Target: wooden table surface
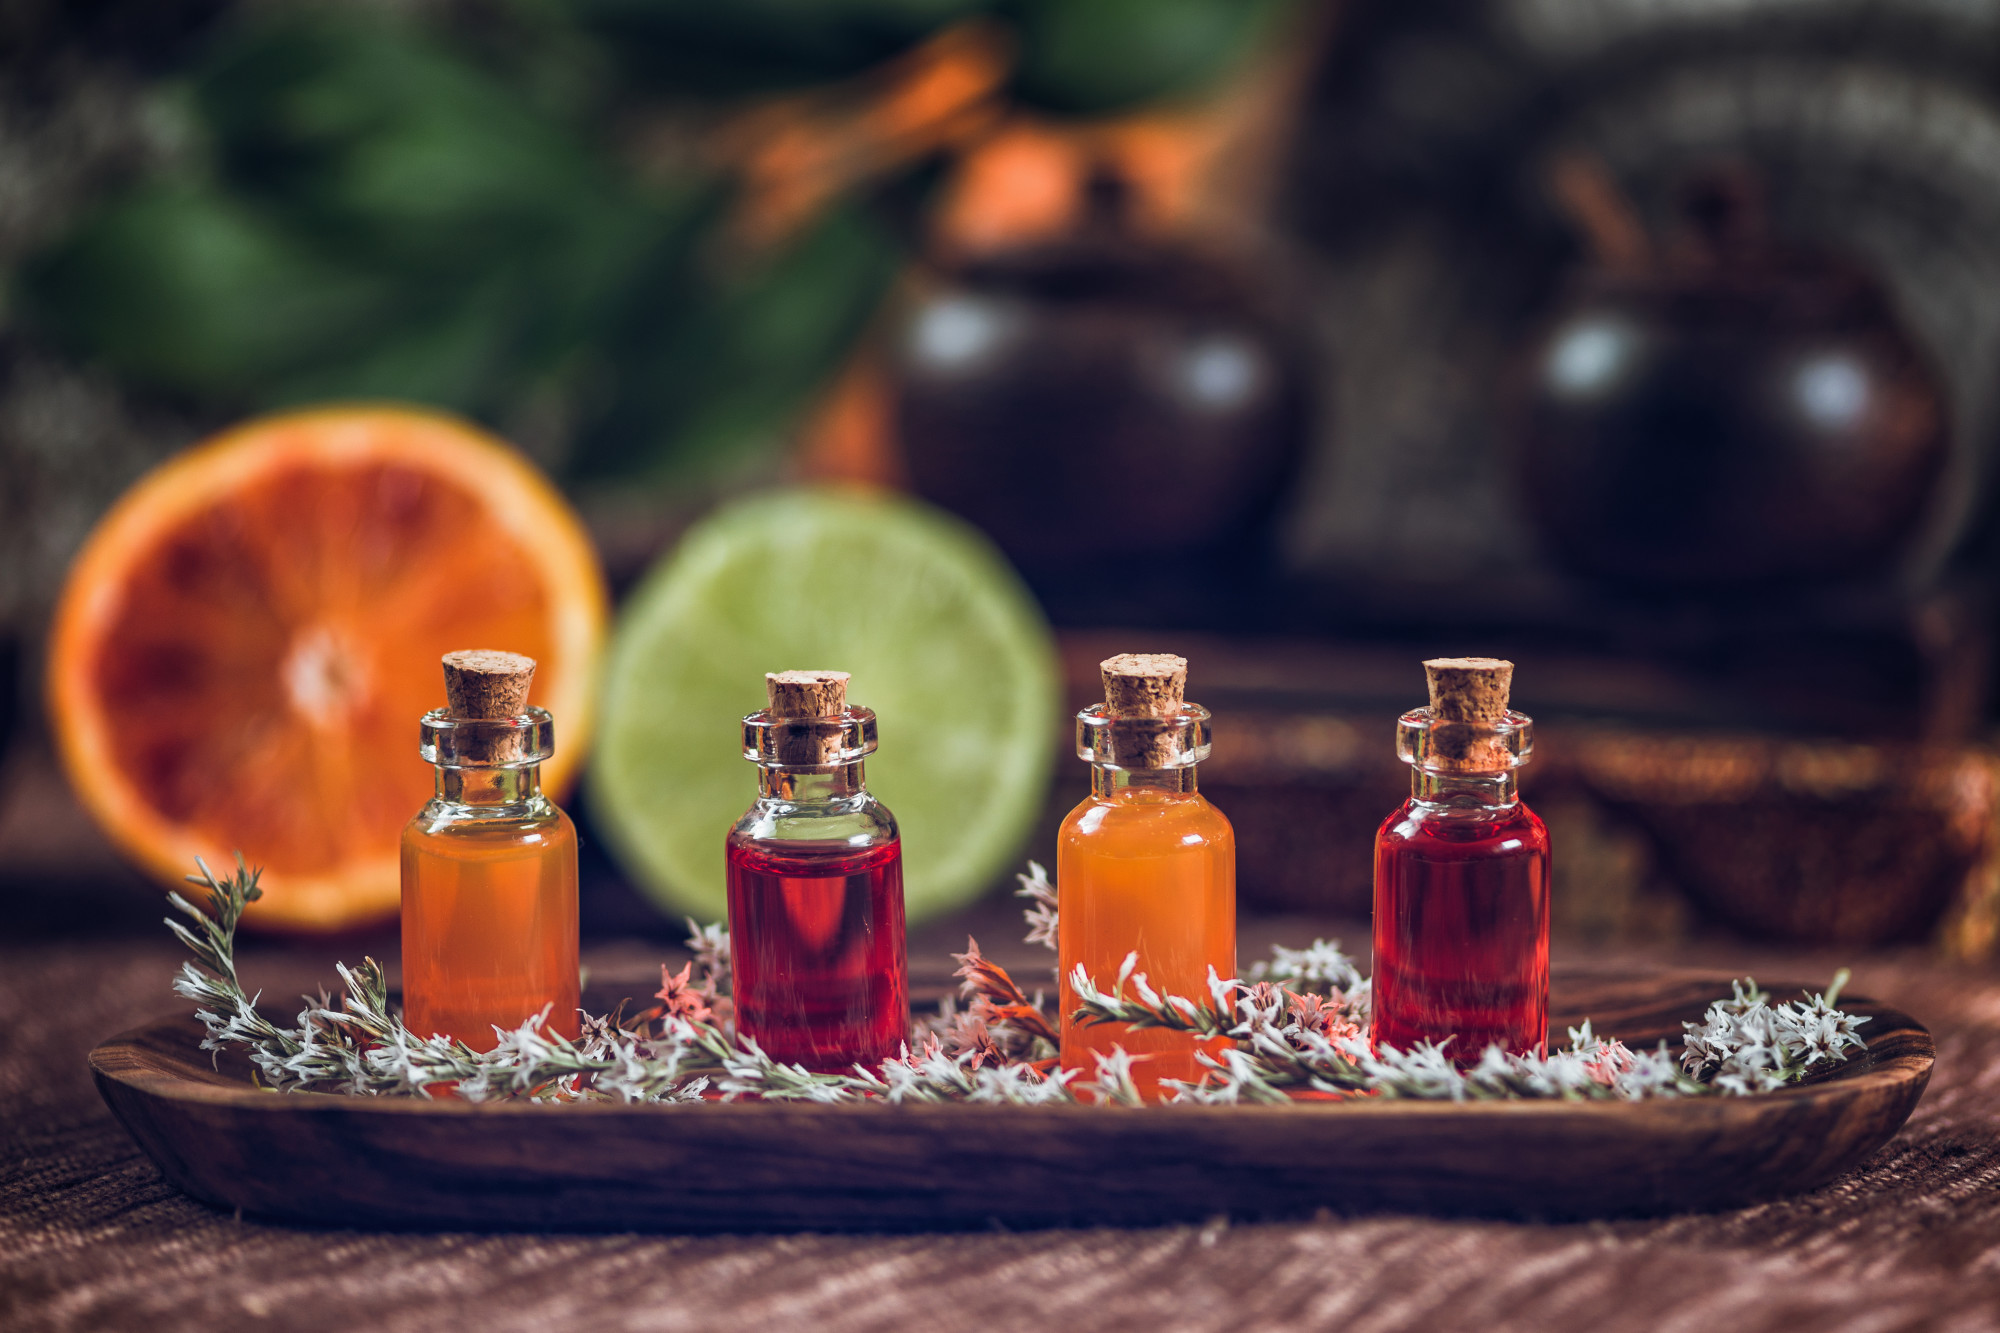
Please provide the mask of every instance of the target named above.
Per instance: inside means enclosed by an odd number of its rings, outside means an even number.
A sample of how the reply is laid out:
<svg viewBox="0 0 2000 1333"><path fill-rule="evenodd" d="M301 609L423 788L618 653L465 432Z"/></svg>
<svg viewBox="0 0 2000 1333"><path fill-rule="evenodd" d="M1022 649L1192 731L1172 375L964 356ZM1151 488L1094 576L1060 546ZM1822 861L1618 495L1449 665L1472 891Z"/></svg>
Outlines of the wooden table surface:
<svg viewBox="0 0 2000 1333"><path fill-rule="evenodd" d="M1940 1056L1929 1094L1905 1130L1861 1170L1801 1198L1719 1214L1597 1224L1552 1225L1375 1216L1274 1224L940 1234L693 1236L361 1232L262 1225L216 1212L176 1194L112 1120L89 1083L83 1055L97 1039L181 1004L166 989L177 958L150 903L115 885L5 878L0 893L26 910L0 932L0 1329L572 1329L1100 1329L1457 1328L1558 1330L1620 1328L1988 1328L2000 1314L2000 972L1941 965L1919 951L1856 957L1776 955L1713 942L1628 958L1816 978L1849 961L1858 987L1900 1005L1933 1026ZM329 978L333 959L384 948L381 938L247 948L245 978L279 1005ZM912 945L922 960L971 926L996 953L1019 946L1009 903L924 929ZM588 952L600 974L634 973L664 951L656 940L602 940ZM1245 936L1304 938L1314 922L1246 922Z"/></svg>

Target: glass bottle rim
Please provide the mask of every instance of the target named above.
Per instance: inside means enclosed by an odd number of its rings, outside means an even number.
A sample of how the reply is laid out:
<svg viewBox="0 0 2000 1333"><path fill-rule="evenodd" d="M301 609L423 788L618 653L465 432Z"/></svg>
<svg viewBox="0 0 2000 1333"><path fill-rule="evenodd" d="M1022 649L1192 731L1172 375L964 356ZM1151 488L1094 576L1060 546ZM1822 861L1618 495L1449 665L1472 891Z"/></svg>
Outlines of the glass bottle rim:
<svg viewBox="0 0 2000 1333"><path fill-rule="evenodd" d="M1530 761L1533 749L1533 719L1511 708L1493 720L1456 720L1437 717L1427 705L1407 711L1396 720L1396 749L1400 761L1425 770L1458 774L1503 773L1521 767Z"/></svg>
<svg viewBox="0 0 2000 1333"><path fill-rule="evenodd" d="M1075 748L1077 757L1098 767L1114 771L1167 770L1192 767L1208 759L1211 749L1210 712L1199 704L1183 703L1178 714L1170 717L1116 717L1107 712L1107 705L1099 701L1079 711L1075 717Z"/></svg>
<svg viewBox="0 0 2000 1333"><path fill-rule="evenodd" d="M814 719L775 719L766 708L742 718L743 757L760 768L827 769L843 767L863 760L878 749L877 720L872 709L848 705L840 715ZM786 756L796 755L803 748L817 748L822 758L819 763L800 763Z"/></svg>
<svg viewBox="0 0 2000 1333"><path fill-rule="evenodd" d="M494 719L470 719L454 715L448 708L435 709L423 716L420 726L420 755L428 762L441 766L467 768L525 768L544 762L554 754L553 719L545 709L531 706L516 716Z"/></svg>

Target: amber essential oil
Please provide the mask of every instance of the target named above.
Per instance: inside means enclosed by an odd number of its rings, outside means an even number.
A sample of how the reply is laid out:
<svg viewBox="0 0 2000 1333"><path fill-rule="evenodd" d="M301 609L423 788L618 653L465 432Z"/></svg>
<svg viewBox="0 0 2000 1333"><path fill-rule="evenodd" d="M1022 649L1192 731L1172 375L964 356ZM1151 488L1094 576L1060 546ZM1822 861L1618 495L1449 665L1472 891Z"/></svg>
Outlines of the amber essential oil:
<svg viewBox="0 0 2000 1333"><path fill-rule="evenodd" d="M1060 1064L1089 1076L1095 1072L1097 1055L1119 1047L1135 1057L1134 1083L1148 1100L1161 1096L1160 1079L1198 1081L1203 1071L1195 1055L1205 1045L1185 1033L1077 1023L1072 975L1080 964L1094 985L1109 990L1129 953L1138 952L1136 969L1159 992L1205 998L1210 970L1223 980L1235 976L1235 845L1231 823L1197 789L1196 766L1209 753L1208 711L1183 701L1186 660L1171 655L1127 655L1101 663L1107 701L1077 714L1077 753L1092 764L1092 794L1068 815L1058 832L1058 948L1061 984Z"/></svg>
<svg viewBox="0 0 2000 1333"><path fill-rule="evenodd" d="M474 651L444 657L449 704L422 719L422 753L436 768L435 797L408 823L400 840L404 1022L414 1034L453 1037L478 1051L496 1045L495 1028L515 1029L546 1010L548 1031L574 1039L579 1031L577 844L574 825L541 791L540 766L554 751L550 714L525 702L535 663L516 654Z"/></svg>

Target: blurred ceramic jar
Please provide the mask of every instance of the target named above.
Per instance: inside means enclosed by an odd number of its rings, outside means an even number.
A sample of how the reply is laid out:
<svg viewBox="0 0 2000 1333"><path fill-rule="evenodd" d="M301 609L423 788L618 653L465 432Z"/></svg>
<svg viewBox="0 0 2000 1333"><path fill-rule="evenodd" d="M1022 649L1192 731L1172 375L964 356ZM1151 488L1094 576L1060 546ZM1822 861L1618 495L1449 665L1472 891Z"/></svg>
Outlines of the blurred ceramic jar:
<svg viewBox="0 0 2000 1333"><path fill-rule="evenodd" d="M1753 180L1733 171L1698 178L1684 197L1684 233L1664 257L1582 271L1528 361L1516 459L1524 499L1553 556L1572 573L1609 590L1638 596L1705 599L1887 578L1895 574L1926 529L1948 454L1946 415L1939 375L1898 319L1880 282L1849 261L1770 238Z"/></svg>
<svg viewBox="0 0 2000 1333"><path fill-rule="evenodd" d="M895 347L896 427L917 492L979 524L1004 549L1060 620L1146 619L1209 592L1249 592L1261 578L1272 522L1306 446L1306 395L1289 323L1242 270L1206 254L1136 237L1101 199L1092 224L1070 239L977 257L943 270L909 308Z"/></svg>

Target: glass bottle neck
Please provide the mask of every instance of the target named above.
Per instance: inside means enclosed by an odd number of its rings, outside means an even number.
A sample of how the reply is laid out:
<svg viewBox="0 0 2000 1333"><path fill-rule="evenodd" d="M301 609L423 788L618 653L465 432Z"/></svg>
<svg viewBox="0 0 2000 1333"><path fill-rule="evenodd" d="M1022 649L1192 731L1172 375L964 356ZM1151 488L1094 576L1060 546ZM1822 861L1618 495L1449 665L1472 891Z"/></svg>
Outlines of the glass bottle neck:
<svg viewBox="0 0 2000 1333"><path fill-rule="evenodd" d="M541 799L540 764L531 764L514 767L439 765L435 766L435 796L437 800L454 806L492 808L496 814L501 808L531 806Z"/></svg>
<svg viewBox="0 0 2000 1333"><path fill-rule="evenodd" d="M1092 764L1092 794L1099 798L1109 798L1126 791L1137 790L1167 793L1193 793L1197 791L1196 765L1190 764L1175 768L1157 769L1131 769Z"/></svg>
<svg viewBox="0 0 2000 1333"><path fill-rule="evenodd" d="M766 766L759 768L760 797L794 804L807 804L837 800L862 794L865 786L865 763L858 761L829 768Z"/></svg>
<svg viewBox="0 0 2000 1333"><path fill-rule="evenodd" d="M1436 716L1429 707L1408 711L1397 719L1396 742L1398 757L1412 766L1412 801L1434 812L1479 817L1486 813L1508 811L1519 804L1516 770L1530 759L1533 748L1533 719L1512 709L1492 717L1465 719Z"/></svg>
<svg viewBox="0 0 2000 1333"><path fill-rule="evenodd" d="M1437 771L1418 766L1411 769L1411 798L1420 804L1458 809L1506 809L1518 804L1518 781L1514 770L1479 773L1453 773Z"/></svg>

